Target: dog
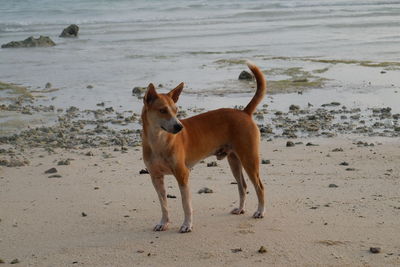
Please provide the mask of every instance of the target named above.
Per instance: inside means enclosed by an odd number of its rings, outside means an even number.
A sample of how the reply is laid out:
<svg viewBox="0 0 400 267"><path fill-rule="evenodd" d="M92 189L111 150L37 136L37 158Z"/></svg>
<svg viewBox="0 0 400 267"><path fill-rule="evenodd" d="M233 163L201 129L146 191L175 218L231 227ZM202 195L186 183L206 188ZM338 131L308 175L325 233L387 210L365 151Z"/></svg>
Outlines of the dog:
<svg viewBox="0 0 400 267"><path fill-rule="evenodd" d="M143 127L142 135L143 159L149 173L160 202L162 214L161 221L154 227L154 231L165 231L170 223L167 206L167 196L164 181L164 175L174 175L179 185L184 213L184 221L178 232L182 233L192 232L192 216L191 195L189 187L189 171L196 163L205 158L214 155L219 159L227 158L233 175L237 182L240 202L238 207L232 210L231 214L244 214L244 210L247 186L242 171L243 167L254 186L258 200L258 208L252 217L257 218L263 218L265 210L264 186L259 176L259 151L260 135L258 127L252 118L252 114L265 95L266 91L266 80L260 69L252 63L248 62L248 66L256 78L257 86L256 93L248 104L243 110L227 108L223 108L206 112L186 119L178 120L177 115L178 110L176 104L184 86L184 82L166 94L157 93L154 85L150 83L144 96L144 104L141 116Z"/></svg>

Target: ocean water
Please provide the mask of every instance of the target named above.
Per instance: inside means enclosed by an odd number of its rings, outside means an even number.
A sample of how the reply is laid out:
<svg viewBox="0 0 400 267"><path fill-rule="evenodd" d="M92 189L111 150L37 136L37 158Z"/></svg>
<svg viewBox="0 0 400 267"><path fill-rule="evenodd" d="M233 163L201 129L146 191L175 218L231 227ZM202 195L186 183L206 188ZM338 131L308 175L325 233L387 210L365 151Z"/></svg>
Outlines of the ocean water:
<svg viewBox="0 0 400 267"><path fill-rule="evenodd" d="M131 95L132 87L145 86L150 82L163 85L161 91L171 88L183 81L187 84L180 104L187 107L202 106L209 108L247 103L252 94L248 92L249 85L237 81L238 73L246 68L241 60L249 59L255 62L266 72L268 80L284 79L270 70L296 68L311 72L321 69L328 69L319 75L327 80L323 87L307 91L301 96L294 94L278 95L266 100L273 108L283 108L292 103L303 104L339 100L347 104L370 106L385 105L400 109L400 94L396 93L400 86L400 73L397 65L386 67L365 67L360 62L400 62L400 1L388 0L371 0L367 1L343 0L232 1L176 0L170 1L146 0L3 0L0 6L0 44L33 36L48 35L58 44L53 48L0 49L0 81L14 83L34 88L43 88L48 81L59 90L48 94L40 102L58 107L77 106L81 108L96 108L96 103L103 102L118 109L140 112L142 101ZM78 38L59 38L62 29L72 23L79 24L80 30ZM335 63L320 60L338 60Z"/></svg>

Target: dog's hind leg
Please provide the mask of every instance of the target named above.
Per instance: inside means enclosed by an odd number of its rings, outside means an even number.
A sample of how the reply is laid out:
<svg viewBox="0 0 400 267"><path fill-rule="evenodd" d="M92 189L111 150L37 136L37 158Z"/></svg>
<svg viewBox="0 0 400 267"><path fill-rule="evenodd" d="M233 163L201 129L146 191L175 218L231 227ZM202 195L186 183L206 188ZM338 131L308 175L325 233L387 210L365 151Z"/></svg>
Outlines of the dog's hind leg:
<svg viewBox="0 0 400 267"><path fill-rule="evenodd" d="M265 210L265 204L264 187L262 182L259 176L259 162L258 149L249 150L247 154L243 154L246 155L240 158L240 159L246 172L254 186L258 199L258 206L257 210L253 215L254 218L263 218Z"/></svg>
<svg viewBox="0 0 400 267"><path fill-rule="evenodd" d="M239 203L239 207L235 208L231 211L232 214L236 214L237 215L242 214L246 211L244 209L247 190L247 185L244 179L243 173L242 170L242 165L238 157L234 153L230 153L228 156L228 162L230 166L233 175L237 182L239 194L240 201Z"/></svg>
<svg viewBox="0 0 400 267"><path fill-rule="evenodd" d="M161 207L162 215L161 222L154 227L154 231L164 231L168 228L169 220L167 205L167 200L165 187L164 182L164 178L161 174L157 176L151 175L152 182L156 191L158 195Z"/></svg>

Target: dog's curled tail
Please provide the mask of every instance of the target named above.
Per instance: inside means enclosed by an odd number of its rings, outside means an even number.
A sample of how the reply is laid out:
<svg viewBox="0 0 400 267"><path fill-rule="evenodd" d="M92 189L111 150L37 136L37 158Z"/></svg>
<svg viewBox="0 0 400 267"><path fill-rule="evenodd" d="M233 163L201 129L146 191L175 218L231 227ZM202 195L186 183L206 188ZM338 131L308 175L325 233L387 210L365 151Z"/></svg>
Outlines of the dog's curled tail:
<svg viewBox="0 0 400 267"><path fill-rule="evenodd" d="M244 109L243 111L247 114L252 115L256 109L257 105L261 102L266 93L266 81L264 75L260 69L253 63L249 61L245 62L254 75L256 79L257 83L257 89L255 94L251 100L248 104Z"/></svg>

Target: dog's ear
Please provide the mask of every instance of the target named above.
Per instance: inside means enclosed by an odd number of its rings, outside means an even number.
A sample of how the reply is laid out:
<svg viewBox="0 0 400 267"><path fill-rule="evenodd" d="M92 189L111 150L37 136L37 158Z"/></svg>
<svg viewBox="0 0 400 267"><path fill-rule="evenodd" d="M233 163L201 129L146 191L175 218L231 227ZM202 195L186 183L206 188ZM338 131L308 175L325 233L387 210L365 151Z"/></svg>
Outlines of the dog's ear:
<svg viewBox="0 0 400 267"><path fill-rule="evenodd" d="M177 102L182 91L184 86L184 83L183 82L181 83L175 88L168 93L168 96L172 98L175 103Z"/></svg>
<svg viewBox="0 0 400 267"><path fill-rule="evenodd" d="M153 84L151 83L150 83L147 88L147 90L144 97L144 103L150 104L152 102L157 98L158 98L158 95Z"/></svg>

